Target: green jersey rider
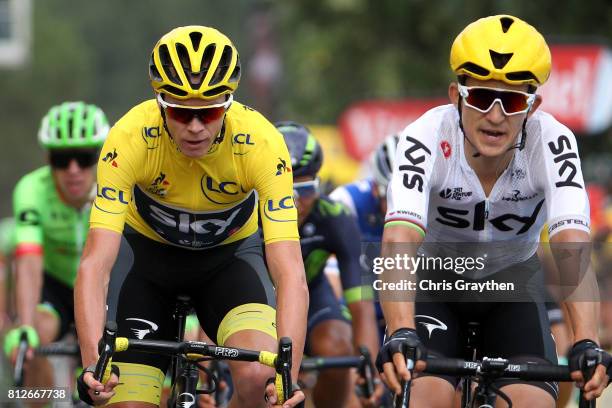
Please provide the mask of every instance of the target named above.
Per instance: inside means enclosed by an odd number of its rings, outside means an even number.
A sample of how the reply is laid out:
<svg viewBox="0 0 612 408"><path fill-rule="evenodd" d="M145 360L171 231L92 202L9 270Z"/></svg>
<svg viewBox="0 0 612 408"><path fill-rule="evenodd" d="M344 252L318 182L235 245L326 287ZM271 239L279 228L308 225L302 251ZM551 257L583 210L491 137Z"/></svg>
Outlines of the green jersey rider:
<svg viewBox="0 0 612 408"><path fill-rule="evenodd" d="M57 340L67 333L74 320L73 301L73 290L78 264L87 233L91 204L95 195L95 170L100 148L106 138L109 128L106 116L99 107L81 102L66 102L51 108L42 121L38 136L39 142L47 151L49 164L26 175L17 183L13 195L15 225L14 236L15 282L17 327L9 331L5 339L4 350L11 359L15 358L21 332L25 330L30 348ZM26 372L26 382L29 374L35 376L31 381L47 382L51 371L45 360L36 358ZM30 349L26 356L27 360L33 359L33 353Z"/></svg>

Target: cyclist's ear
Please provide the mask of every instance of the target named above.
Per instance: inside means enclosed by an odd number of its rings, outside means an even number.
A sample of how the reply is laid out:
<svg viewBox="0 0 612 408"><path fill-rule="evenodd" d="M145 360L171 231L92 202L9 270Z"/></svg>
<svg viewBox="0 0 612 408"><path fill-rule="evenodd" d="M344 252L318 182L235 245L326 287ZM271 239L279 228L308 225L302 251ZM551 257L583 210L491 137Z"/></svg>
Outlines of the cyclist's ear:
<svg viewBox="0 0 612 408"><path fill-rule="evenodd" d="M455 80L449 84L448 93L449 98L452 104L456 107L458 106L459 99L460 95L459 94L458 84Z"/></svg>

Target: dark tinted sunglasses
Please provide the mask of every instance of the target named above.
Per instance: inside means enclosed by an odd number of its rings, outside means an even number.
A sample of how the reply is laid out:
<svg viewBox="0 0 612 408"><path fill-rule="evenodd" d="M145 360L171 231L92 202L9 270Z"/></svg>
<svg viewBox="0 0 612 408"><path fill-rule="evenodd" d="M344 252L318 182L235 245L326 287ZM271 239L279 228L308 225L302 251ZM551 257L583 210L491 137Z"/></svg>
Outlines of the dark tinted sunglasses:
<svg viewBox="0 0 612 408"><path fill-rule="evenodd" d="M98 158L98 150L52 150L49 154L49 161L52 168L59 169L67 169L73 159L76 161L79 167L83 169L94 166L97 162Z"/></svg>
<svg viewBox="0 0 612 408"><path fill-rule="evenodd" d="M488 113L496 101L499 101L502 109L506 116L510 116L527 112L531 107L535 99L535 94L530 94L525 92L483 87L470 87L459 85L459 91L464 100L466 105L483 113Z"/></svg>
<svg viewBox="0 0 612 408"><path fill-rule="evenodd" d="M230 106L233 101L233 96L230 94L227 100L223 103L211 105L194 107L169 103L163 100L162 95L158 93L157 98L159 103L163 108L168 116L170 118L183 124L188 124L195 118L205 124L211 123L221 118Z"/></svg>

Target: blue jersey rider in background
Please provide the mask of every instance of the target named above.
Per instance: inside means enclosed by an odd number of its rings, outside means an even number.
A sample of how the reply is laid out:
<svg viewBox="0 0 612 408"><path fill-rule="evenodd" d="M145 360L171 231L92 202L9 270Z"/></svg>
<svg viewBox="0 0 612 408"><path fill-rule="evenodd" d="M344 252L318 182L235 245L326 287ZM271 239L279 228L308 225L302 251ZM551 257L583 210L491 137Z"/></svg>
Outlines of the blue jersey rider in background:
<svg viewBox="0 0 612 408"><path fill-rule="evenodd" d="M306 353L315 356L344 356L354 354L360 345L366 345L372 354L378 349L371 287L362 283L362 267L359 262L360 250L359 227L345 206L321 195L317 175L323 161L323 153L320 145L307 128L294 122L280 122L275 125L283 135L289 151L293 173L295 202L297 207L301 249L304 262L310 296L306 344ZM350 374L347 370L328 370L320 373L318 382L313 393L314 402L317 407L334 407L375 406L383 390L382 384L377 384L376 392L369 400L361 399L361 405L353 392ZM332 254L336 256L339 266L344 298L350 312L346 312L345 307L336 297L328 280L323 272L327 260Z"/></svg>

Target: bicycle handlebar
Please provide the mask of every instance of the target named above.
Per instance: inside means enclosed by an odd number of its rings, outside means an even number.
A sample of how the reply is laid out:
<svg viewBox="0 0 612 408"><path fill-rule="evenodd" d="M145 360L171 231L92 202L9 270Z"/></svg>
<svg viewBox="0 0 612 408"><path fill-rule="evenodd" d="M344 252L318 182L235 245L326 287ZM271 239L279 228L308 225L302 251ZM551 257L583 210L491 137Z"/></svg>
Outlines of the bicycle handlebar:
<svg viewBox="0 0 612 408"><path fill-rule="evenodd" d="M203 342L191 341L176 342L159 340L140 340L123 337L116 337L117 327L116 322L107 322L102 338L99 344L99 357L94 374L94 378L104 383L110 373L110 363L115 352L121 352L129 350L151 353L171 355L185 355L187 360L196 361L207 358L219 360L234 360L252 362L257 362L275 369L276 373L275 383L279 400L281 404L292 396L293 391L291 377L292 357L292 343L290 338L286 337L281 338L279 342L279 350L278 354L267 351L256 351L230 347L225 347L207 344Z"/></svg>

